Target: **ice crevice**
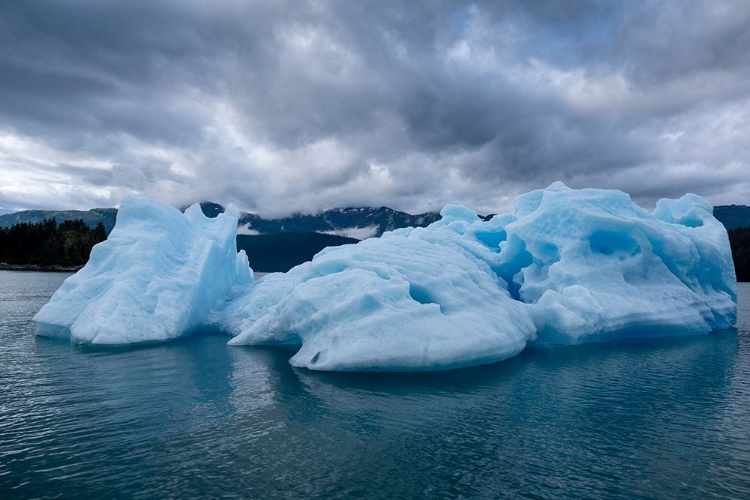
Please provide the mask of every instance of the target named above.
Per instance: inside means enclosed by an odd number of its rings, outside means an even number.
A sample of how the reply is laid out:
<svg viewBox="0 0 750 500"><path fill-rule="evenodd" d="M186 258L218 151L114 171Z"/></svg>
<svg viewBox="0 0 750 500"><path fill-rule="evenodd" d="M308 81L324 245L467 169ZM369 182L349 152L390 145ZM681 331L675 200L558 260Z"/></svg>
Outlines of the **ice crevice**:
<svg viewBox="0 0 750 500"><path fill-rule="evenodd" d="M325 249L310 262L254 281L245 252L236 252L237 211L231 209L214 219L205 218L196 204L184 213L153 200L135 197L124 201L109 239L95 247L88 265L67 280L35 317L38 335L69 337L72 341L108 345L166 341L207 326L228 332L231 345L299 344L291 364L316 370L440 370L489 363L513 356L532 343L576 343L649 335L701 334L734 326L736 315L736 280L725 228L713 217L711 204L691 193L677 200L660 200L653 213L636 206L624 192L593 189L576 190L559 183L515 198L513 211L484 221L468 208L450 205L441 210L442 219L425 228L404 228L352 245Z"/></svg>

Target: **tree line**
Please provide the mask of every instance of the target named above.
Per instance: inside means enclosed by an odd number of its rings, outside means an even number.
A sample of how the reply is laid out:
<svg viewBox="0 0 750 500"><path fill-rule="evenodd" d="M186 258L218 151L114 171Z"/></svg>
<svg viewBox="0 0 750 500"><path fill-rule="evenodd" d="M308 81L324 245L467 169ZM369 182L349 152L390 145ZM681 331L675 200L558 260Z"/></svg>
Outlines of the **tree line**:
<svg viewBox="0 0 750 500"><path fill-rule="evenodd" d="M96 244L106 239L105 227L100 223L93 229L89 228L82 219L65 221L59 224L52 218L39 223L23 223L14 225L9 228L0 228L0 263L11 265L66 266L77 266L84 265L88 260L92 247Z"/></svg>
<svg viewBox="0 0 750 500"><path fill-rule="evenodd" d="M735 266L737 281L746 282L750 281L750 226L743 228L739 228L728 231L729 239L732 250L732 256Z"/></svg>

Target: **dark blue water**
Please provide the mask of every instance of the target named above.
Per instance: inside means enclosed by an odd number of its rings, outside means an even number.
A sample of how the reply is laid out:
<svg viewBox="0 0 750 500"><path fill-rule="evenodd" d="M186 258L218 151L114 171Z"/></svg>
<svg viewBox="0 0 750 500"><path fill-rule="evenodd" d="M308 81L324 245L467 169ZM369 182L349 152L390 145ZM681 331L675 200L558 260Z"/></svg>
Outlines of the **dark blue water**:
<svg viewBox="0 0 750 500"><path fill-rule="evenodd" d="M531 349L512 359L486 367L431 374L326 374L294 369L286 363L293 350L226 347L226 337L206 334L163 345L139 349L95 350L72 346L65 341L35 338L31 318L67 275L0 271L0 498L423 498L750 498L750 286L740 284L740 317L737 330L698 337Z"/></svg>

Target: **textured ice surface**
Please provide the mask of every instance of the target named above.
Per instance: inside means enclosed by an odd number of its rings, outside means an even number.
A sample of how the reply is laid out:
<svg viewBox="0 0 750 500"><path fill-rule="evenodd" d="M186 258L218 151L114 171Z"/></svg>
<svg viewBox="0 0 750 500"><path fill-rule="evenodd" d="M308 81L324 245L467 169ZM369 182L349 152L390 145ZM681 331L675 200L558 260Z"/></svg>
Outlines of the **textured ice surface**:
<svg viewBox="0 0 750 500"><path fill-rule="evenodd" d="M117 221L116 240L96 248L90 264L69 280L37 316L40 333L56 333L60 327L69 328L75 338L91 342L123 343L171 338L199 325L214 324L232 335L231 344L300 344L300 350L290 361L296 366L322 370L431 370L483 364L513 356L531 343L574 343L640 336L699 334L734 325L736 310L736 284L726 230L712 215L712 207L699 196L687 195L678 200L661 200L652 213L637 206L623 192L588 189L576 191L560 183L515 198L515 210L486 222L464 207L446 206L442 220L424 228L398 230L358 244L326 249L309 262L282 274L271 274L254 283L247 273L245 256L236 257L229 217L214 223L191 212L185 216L141 199ZM211 249L211 258L186 257L178 250L184 243Z"/></svg>
<svg viewBox="0 0 750 500"><path fill-rule="evenodd" d="M205 218L198 205L191 206L184 214L176 209L146 198L132 198L125 201L118 212L116 226L106 241L95 246L85 267L66 281L34 318L38 335L70 337L75 341L97 344L124 344L167 340L190 332L203 324L209 310L228 293L232 286L253 281L245 253L237 254L235 240L239 213L231 210L213 219Z"/></svg>
<svg viewBox="0 0 750 500"><path fill-rule="evenodd" d="M575 343L624 337L705 333L734 324L736 295L733 266L725 229L712 217L712 207L701 198L690 194L676 201L661 200L653 214L635 205L625 193L592 189L572 190L559 183L516 198L515 211L484 222L466 207L448 206L442 212L443 219L426 228L399 230L355 245L326 249L310 262L283 274L268 276L226 307L220 324L235 336L230 344L301 342L301 350L291 359L293 365L325 370L407 370L440 369L484 363L508 358L532 342Z"/></svg>
<svg viewBox="0 0 750 500"><path fill-rule="evenodd" d="M441 224L426 228L400 230L353 245L326 249L312 260L286 273L267 275L249 291L231 303L221 316L221 326L236 336L230 344L253 344L301 342L303 346L291 361L294 365L324 370L379 369L409 370L446 368L491 362L517 354L534 335L534 325L523 305L510 296L504 283L481 256L490 258L493 252L477 240L464 234L461 209L449 209L444 213L457 227Z"/></svg>
<svg viewBox="0 0 750 500"><path fill-rule="evenodd" d="M711 205L696 195L687 195L678 200L660 200L653 215L636 206L624 192L588 189L578 191L556 184L543 191L536 191L516 198L514 213L488 222L485 228L494 234L502 227L508 237L500 254L499 272L510 284L514 294L529 307L540 341L573 343L624 336L704 333L734 325L736 311L736 284L730 248L724 227L713 217Z"/></svg>

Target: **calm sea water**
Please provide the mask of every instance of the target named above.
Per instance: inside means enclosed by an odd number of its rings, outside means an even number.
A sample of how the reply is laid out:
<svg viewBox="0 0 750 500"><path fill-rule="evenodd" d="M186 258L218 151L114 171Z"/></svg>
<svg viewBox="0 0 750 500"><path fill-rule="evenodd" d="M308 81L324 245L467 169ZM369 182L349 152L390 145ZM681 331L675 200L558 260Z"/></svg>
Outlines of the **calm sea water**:
<svg viewBox="0 0 750 500"><path fill-rule="evenodd" d="M738 329L699 337L531 349L512 359L485 367L430 374L325 374L291 368L287 362L293 351L275 348L242 348L225 346L226 336L206 334L148 348L97 350L73 346L65 341L35 338L31 318L68 275L0 271L0 498L443 498L750 498L750 286L741 283Z"/></svg>

